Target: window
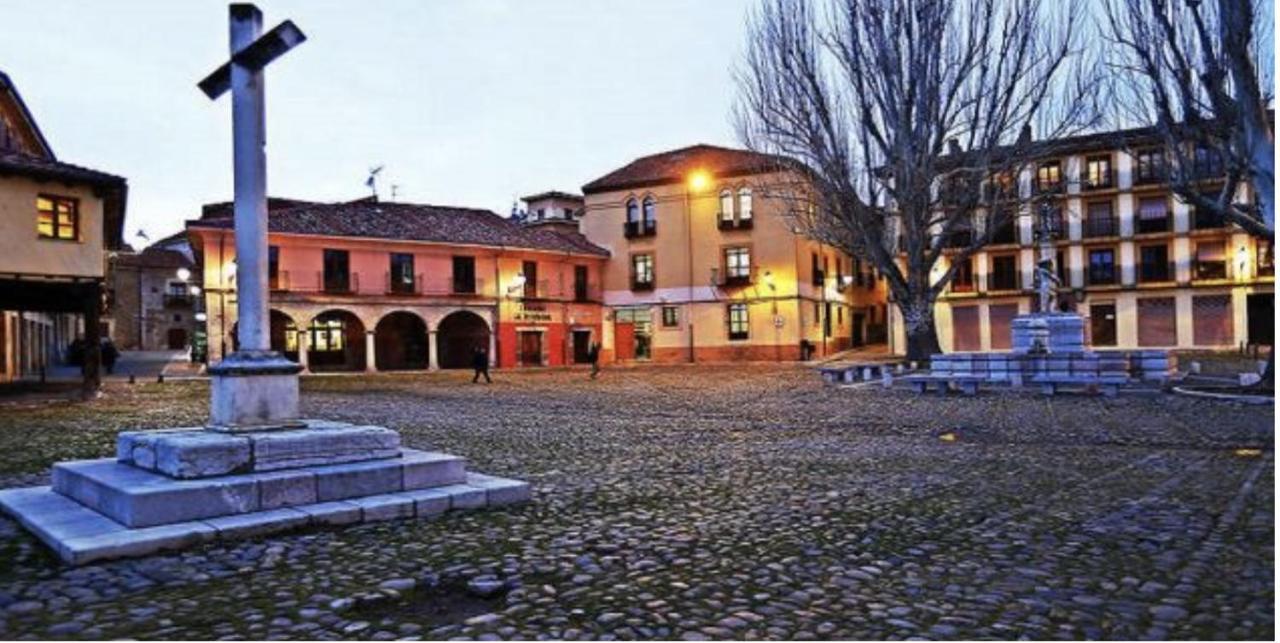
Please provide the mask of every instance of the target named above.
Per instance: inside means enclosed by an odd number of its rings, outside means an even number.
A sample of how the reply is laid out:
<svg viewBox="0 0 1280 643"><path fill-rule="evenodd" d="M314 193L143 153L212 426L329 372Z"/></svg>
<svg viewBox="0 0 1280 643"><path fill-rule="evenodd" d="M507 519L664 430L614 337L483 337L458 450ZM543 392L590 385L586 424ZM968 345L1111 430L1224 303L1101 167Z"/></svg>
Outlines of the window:
<svg viewBox="0 0 1280 643"><path fill-rule="evenodd" d="M1224 242L1220 241L1213 242L1200 242L1196 244L1193 272L1193 278L1199 280L1227 279L1227 271L1226 248Z"/></svg>
<svg viewBox="0 0 1280 643"><path fill-rule="evenodd" d="M721 191L720 196L720 210L719 217L722 222L732 222L734 217L733 206L733 196L730 190L726 189Z"/></svg>
<svg viewBox="0 0 1280 643"><path fill-rule="evenodd" d="M346 250L324 249L323 254L323 287L326 292L347 292L351 290L349 267L349 254Z"/></svg>
<svg viewBox="0 0 1280 643"><path fill-rule="evenodd" d="M452 292L456 294L476 294L475 258L470 256L453 256L452 261Z"/></svg>
<svg viewBox="0 0 1280 643"><path fill-rule="evenodd" d="M413 293L415 289L414 255L407 253L390 253L389 291L395 293Z"/></svg>
<svg viewBox="0 0 1280 643"><path fill-rule="evenodd" d="M626 223L634 223L639 221L639 211L637 202L634 198L627 200L626 207Z"/></svg>
<svg viewBox="0 0 1280 643"><path fill-rule="evenodd" d="M748 308L746 303L734 303L727 306L727 314L728 336L729 340L746 340L749 336L749 327Z"/></svg>
<svg viewBox="0 0 1280 643"><path fill-rule="evenodd" d="M1055 270L1060 283L1060 288L1064 289L1069 287L1071 282L1067 262L1066 255L1063 250L1057 250L1055 257Z"/></svg>
<svg viewBox="0 0 1280 643"><path fill-rule="evenodd" d="M752 191L748 188L743 188L738 191L738 217L740 221L750 221L753 215L752 206Z"/></svg>
<svg viewBox="0 0 1280 643"><path fill-rule="evenodd" d="M1211 179L1221 177L1224 173L1222 156L1217 150L1202 146L1197 146L1194 151L1193 167L1194 179Z"/></svg>
<svg viewBox="0 0 1280 643"><path fill-rule="evenodd" d="M1111 160L1109 156L1096 156L1087 158L1086 163L1084 182L1085 189L1093 190L1109 188L1113 186L1111 166Z"/></svg>
<svg viewBox="0 0 1280 643"><path fill-rule="evenodd" d="M1090 238L1116 236L1118 232L1117 220L1114 215L1111 201L1100 201L1088 203L1087 215L1084 224L1083 237Z"/></svg>
<svg viewBox="0 0 1280 643"><path fill-rule="evenodd" d="M751 275L750 249L745 247L726 248L724 252L725 266L725 285L749 283Z"/></svg>
<svg viewBox="0 0 1280 643"><path fill-rule="evenodd" d="M1203 229L1213 229L1226 227L1227 223L1225 216L1220 212L1213 209L1192 206L1191 218L1193 228L1198 230Z"/></svg>
<svg viewBox="0 0 1280 643"><path fill-rule="evenodd" d="M1140 246L1140 261L1139 282L1163 282L1172 280L1172 272L1168 259L1168 248L1166 244Z"/></svg>
<svg viewBox="0 0 1280 643"><path fill-rule="evenodd" d="M545 218L545 214L546 212L545 208L538 208L536 212L536 219L541 220Z"/></svg>
<svg viewBox="0 0 1280 643"><path fill-rule="evenodd" d="M973 262L972 258L968 258L958 264L952 276L951 287L952 292L971 292L974 290L973 269Z"/></svg>
<svg viewBox="0 0 1280 643"><path fill-rule="evenodd" d="M335 318L318 319L312 323L310 330L311 340L309 350L320 352L339 352L345 350L345 324L341 319Z"/></svg>
<svg viewBox="0 0 1280 643"><path fill-rule="evenodd" d="M537 265L536 261L523 261L521 274L524 276L523 292L523 296L527 298L535 298L539 296L538 273Z"/></svg>
<svg viewBox="0 0 1280 643"><path fill-rule="evenodd" d="M1261 239L1257 241L1256 251L1257 272L1258 276L1274 276L1274 261L1272 245L1269 241Z"/></svg>
<svg viewBox="0 0 1280 643"><path fill-rule="evenodd" d="M1157 149L1138 151L1136 159L1136 170L1135 183L1156 183L1163 182L1165 178L1165 156L1162 150Z"/></svg>
<svg viewBox="0 0 1280 643"><path fill-rule="evenodd" d="M281 288L279 268L279 246L268 246L268 257L269 289L276 290Z"/></svg>
<svg viewBox="0 0 1280 643"><path fill-rule="evenodd" d="M583 302L589 300L589 266L577 265L574 268L574 296L576 301Z"/></svg>
<svg viewBox="0 0 1280 643"><path fill-rule="evenodd" d="M1168 203L1166 198L1148 198L1140 200L1137 224L1137 232L1140 234L1166 232L1170 229L1169 220Z"/></svg>
<svg viewBox="0 0 1280 643"><path fill-rule="evenodd" d="M679 326L679 309L675 306L662 306L662 326L668 328L673 328Z"/></svg>
<svg viewBox="0 0 1280 643"><path fill-rule="evenodd" d="M651 195L643 199L642 207L638 209L634 198L627 201L626 208L626 221L624 225L624 235L628 238L650 236L656 234L656 201Z"/></svg>
<svg viewBox="0 0 1280 643"><path fill-rule="evenodd" d="M989 276L988 290L995 291L1018 290L1018 280L1017 255L1009 255L996 255L991 257L991 272Z"/></svg>
<svg viewBox="0 0 1280 643"><path fill-rule="evenodd" d="M1036 185L1037 194L1057 193L1061 187L1061 164L1057 161L1043 163L1037 168Z"/></svg>
<svg viewBox="0 0 1280 643"><path fill-rule="evenodd" d="M811 253L811 273L812 277L811 281L812 285L820 287L824 285L825 279L825 275L820 265L819 255L816 253Z"/></svg>
<svg viewBox="0 0 1280 643"><path fill-rule="evenodd" d="M1008 213L1000 217L996 230L992 233L991 244L1012 244L1017 242L1017 232L1015 223L1016 213Z"/></svg>
<svg viewBox="0 0 1280 643"><path fill-rule="evenodd" d="M650 196L645 198L643 202L643 222L646 230L652 227L656 222L656 202L654 198Z"/></svg>
<svg viewBox="0 0 1280 643"><path fill-rule="evenodd" d="M653 256L650 254L638 254L632 256L632 290L652 290L654 286Z"/></svg>
<svg viewBox="0 0 1280 643"><path fill-rule="evenodd" d="M864 282L865 276L862 269L862 264L860 259L855 257L852 261L852 273L853 283L859 286L865 285Z"/></svg>
<svg viewBox="0 0 1280 643"><path fill-rule="evenodd" d="M1114 249L1109 248L1089 249L1089 262L1087 278L1089 285L1112 285L1116 283L1116 266Z"/></svg>
<svg viewBox="0 0 1280 643"><path fill-rule="evenodd" d="M37 199L37 229L39 238L73 241L79 241L79 226L78 203L77 199L44 195L39 195Z"/></svg>

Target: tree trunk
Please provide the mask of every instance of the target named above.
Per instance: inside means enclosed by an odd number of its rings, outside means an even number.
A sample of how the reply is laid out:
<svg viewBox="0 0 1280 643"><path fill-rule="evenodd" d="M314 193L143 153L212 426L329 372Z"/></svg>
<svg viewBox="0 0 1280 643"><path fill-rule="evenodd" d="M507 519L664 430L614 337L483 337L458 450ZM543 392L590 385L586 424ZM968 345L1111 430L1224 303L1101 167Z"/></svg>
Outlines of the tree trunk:
<svg viewBox="0 0 1280 643"><path fill-rule="evenodd" d="M934 354L942 353L937 337L933 313L933 303L927 296L918 295L899 301L898 305L903 317L907 343L906 359L910 361L929 361Z"/></svg>

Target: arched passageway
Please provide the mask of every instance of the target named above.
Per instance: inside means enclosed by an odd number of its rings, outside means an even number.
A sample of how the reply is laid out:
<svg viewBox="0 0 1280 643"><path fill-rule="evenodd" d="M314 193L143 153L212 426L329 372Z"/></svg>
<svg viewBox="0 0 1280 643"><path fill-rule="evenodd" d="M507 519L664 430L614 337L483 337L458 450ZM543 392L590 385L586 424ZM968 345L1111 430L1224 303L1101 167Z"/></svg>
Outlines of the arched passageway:
<svg viewBox="0 0 1280 643"><path fill-rule="evenodd" d="M269 346L271 350L282 354L291 361L298 362L298 340L297 327L293 319L288 315L272 308L269 312ZM238 322L232 324L230 332L230 343L233 350L239 350Z"/></svg>
<svg viewBox="0 0 1280 643"><path fill-rule="evenodd" d="M308 330L308 363L310 370L317 372L334 371L360 371L365 369L366 362L365 347L365 327L353 313L343 310L331 310L318 315L312 322Z"/></svg>
<svg viewBox="0 0 1280 643"><path fill-rule="evenodd" d="M490 328L482 317L470 311L457 311L448 315L441 321L437 330L437 343L439 351L438 361L440 367L446 369L471 368L473 351L477 348L489 349L490 337Z"/></svg>
<svg viewBox="0 0 1280 643"><path fill-rule="evenodd" d="M378 370L417 370L426 369L428 365L427 327L424 321L412 312L398 311L384 316L378 323L375 329L375 365Z"/></svg>

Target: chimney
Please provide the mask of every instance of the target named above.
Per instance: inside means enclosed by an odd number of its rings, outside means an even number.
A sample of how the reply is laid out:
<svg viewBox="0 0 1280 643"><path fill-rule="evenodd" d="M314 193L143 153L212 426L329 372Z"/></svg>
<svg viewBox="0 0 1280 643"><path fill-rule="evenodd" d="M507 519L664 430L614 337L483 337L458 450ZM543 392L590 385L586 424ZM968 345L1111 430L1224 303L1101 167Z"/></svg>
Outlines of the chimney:
<svg viewBox="0 0 1280 643"><path fill-rule="evenodd" d="M1024 145L1032 143L1032 130L1031 126L1028 122L1021 129L1017 142L1018 145Z"/></svg>
<svg viewBox="0 0 1280 643"><path fill-rule="evenodd" d="M958 155L963 151L957 138L952 138L948 140L948 150L949 154L954 155Z"/></svg>

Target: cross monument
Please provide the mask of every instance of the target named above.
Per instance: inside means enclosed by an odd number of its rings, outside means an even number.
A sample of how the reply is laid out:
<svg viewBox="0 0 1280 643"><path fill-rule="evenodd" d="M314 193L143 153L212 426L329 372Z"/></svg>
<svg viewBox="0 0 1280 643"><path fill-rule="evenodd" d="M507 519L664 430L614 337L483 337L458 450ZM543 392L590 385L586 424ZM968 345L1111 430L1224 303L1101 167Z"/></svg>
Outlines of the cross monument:
<svg viewBox="0 0 1280 643"><path fill-rule="evenodd" d="M288 19L263 35L261 11L252 4L231 4L230 9L230 59L197 85L211 100L231 91L233 126L234 216L238 349L208 369L212 378L210 428L231 431L298 426L298 364L271 350L268 308L268 217L266 179L264 70L266 65L305 40L305 35Z"/></svg>

